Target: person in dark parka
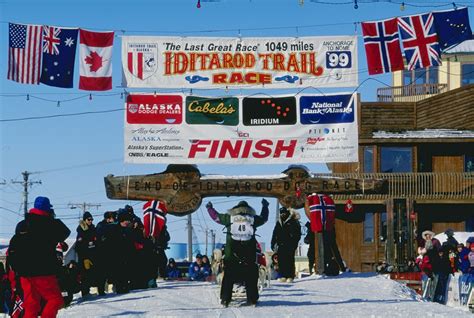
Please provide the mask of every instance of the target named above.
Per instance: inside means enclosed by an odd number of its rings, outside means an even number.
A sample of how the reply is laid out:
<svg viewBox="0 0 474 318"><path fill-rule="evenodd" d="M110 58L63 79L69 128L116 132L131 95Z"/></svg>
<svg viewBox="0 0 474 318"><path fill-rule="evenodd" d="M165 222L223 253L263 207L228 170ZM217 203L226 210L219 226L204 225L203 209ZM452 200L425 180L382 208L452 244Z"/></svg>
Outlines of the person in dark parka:
<svg viewBox="0 0 474 318"><path fill-rule="evenodd" d="M48 197L37 197L34 204L34 208L30 209L24 220L19 222L9 245L9 261L12 268L19 277L24 294L24 303L25 317L38 317L40 313L42 317L55 317L58 311L63 305L63 300L57 278L59 272L61 268L56 255L56 246L58 242L64 242L71 232L64 223L54 217L54 211Z"/></svg>
<svg viewBox="0 0 474 318"><path fill-rule="evenodd" d="M292 209L287 209L285 206L280 209L280 217L274 228L271 243L272 250L278 253L279 269L280 276L279 281L293 282L295 275L295 252L301 237L301 227L299 222L300 216L296 210Z"/></svg>
<svg viewBox="0 0 474 318"><path fill-rule="evenodd" d="M108 224L104 235L103 248L106 252L108 261L106 265L110 277L113 282L116 293L129 293L130 286L132 258L134 254L134 242L131 227L130 229L131 215L126 211L120 208L118 215L118 224Z"/></svg>
<svg viewBox="0 0 474 318"><path fill-rule="evenodd" d="M78 256L80 272L81 272L81 291L82 297L87 297L89 294L90 287L97 285L95 272L97 237L96 229L93 223L93 217L89 211L84 212L82 220L80 220L77 229L77 235L75 247ZM104 286L98 286L99 293L104 295Z"/></svg>
<svg viewBox="0 0 474 318"><path fill-rule="evenodd" d="M310 275L312 275L314 270L315 256L315 237L314 233L311 228L310 222L306 222L305 226L306 228L306 235L304 239L304 243L309 245L307 253L309 270Z"/></svg>
<svg viewBox="0 0 474 318"><path fill-rule="evenodd" d="M268 200L262 199L262 209L260 215L256 215L255 210L245 201L241 201L225 214L218 213L213 207L212 202L207 202L206 207L209 214L214 221L225 226L227 230L224 263L224 275L222 283L220 296L222 304L227 308L232 298L232 290L235 282L245 281L247 300L248 305L256 305L259 297L258 290L258 267L256 263L257 257L257 242L255 238L255 234L256 228L264 224L268 219L269 210L268 208Z"/></svg>

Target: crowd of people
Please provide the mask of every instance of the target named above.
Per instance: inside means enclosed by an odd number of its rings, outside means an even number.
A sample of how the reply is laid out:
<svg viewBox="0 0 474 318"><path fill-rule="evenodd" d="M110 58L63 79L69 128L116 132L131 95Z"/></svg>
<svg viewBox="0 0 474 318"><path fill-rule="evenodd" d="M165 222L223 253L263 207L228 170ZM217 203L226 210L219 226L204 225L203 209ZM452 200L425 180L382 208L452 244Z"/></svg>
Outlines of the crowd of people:
<svg viewBox="0 0 474 318"><path fill-rule="evenodd" d="M63 222L55 217L53 206L48 197L36 197L33 207L22 221L16 226L15 233L10 242L7 254L6 268L0 268L2 295L1 312L9 313L13 316L15 310L24 309L24 317L55 317L61 306L70 304L73 294L80 292L83 299L89 299L91 287L96 287L99 295L104 295L109 284L113 285L113 291L120 294L127 293L131 290L155 287L158 274L165 278L167 271L167 260L165 251L170 238L166 225L166 208L161 202L153 201L145 203L143 211L143 220L135 214L133 209L129 204L117 211L104 212L104 218L95 226L92 214L85 211L76 230L76 239L73 247L78 256L64 264L64 254L69 248L65 241L72 233ZM22 306L16 306L18 301L22 302Z"/></svg>
<svg viewBox="0 0 474 318"><path fill-rule="evenodd" d="M442 244L434 237L435 233L431 231L423 231L419 242L418 255L416 263L419 268L427 277L423 282L423 297L427 300L437 302L442 304L446 303L446 293L449 275L453 275L457 272L465 274L474 274L474 237L469 237L465 243L459 242L455 239L453 230L449 229L444 232L446 236L446 241Z"/></svg>
<svg viewBox="0 0 474 318"><path fill-rule="evenodd" d="M134 210L129 204L117 211L105 212L101 221L95 225L93 215L85 210L76 230L76 238L73 248L78 256L66 262L65 255L69 248L65 241L72 233L63 222L55 217L54 208L47 197L37 197L34 206L18 225L8 247L6 267L0 266L0 312L14 313L16 307L24 310L24 317L55 317L61 306L70 304L75 294L80 292L83 299L90 298L91 287L96 287L99 296L106 294L111 284L115 293L122 294L134 289L155 288L158 275L165 279L187 279L193 281L207 281L212 279L213 269L223 272L220 296L222 305L228 306L232 298L232 291L235 283L245 286L248 305L254 305L258 302L259 256L265 258L255 237L257 228L268 221L268 200L262 199L262 209L260 215L244 200L224 213L217 212L210 201L205 205L212 220L226 227L226 243L223 250L222 263L217 267L213 266L206 255L196 254L194 262L186 263L187 271L172 258L168 260L165 252L170 238L166 224L167 209L162 201L149 201L143 205L143 220L135 214ZM432 231L424 231L419 242L418 257L412 260L410 265L413 271L420 270L428 277L423 286L425 299L444 304L449 275L458 272L474 274L474 237L470 237L465 244L455 241L453 230L446 230L447 241L441 244ZM338 250L335 238L335 208L330 196L313 194L308 196L305 207L309 220L306 224L304 243L309 244L308 261L310 275L315 268L318 274L335 275L346 269ZM302 235L299 212L282 206L272 234L271 245L273 252L270 266L273 279L290 283L295 279L295 253ZM376 269L381 272L390 270L387 263L381 263ZM23 301L23 306L15 306L16 301Z"/></svg>

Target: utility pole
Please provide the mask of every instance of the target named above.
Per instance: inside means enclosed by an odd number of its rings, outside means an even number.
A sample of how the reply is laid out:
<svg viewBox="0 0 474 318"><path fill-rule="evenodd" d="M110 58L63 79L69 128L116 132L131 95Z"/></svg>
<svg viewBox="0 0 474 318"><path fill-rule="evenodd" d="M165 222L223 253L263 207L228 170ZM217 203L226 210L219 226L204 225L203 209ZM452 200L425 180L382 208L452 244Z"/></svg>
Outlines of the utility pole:
<svg viewBox="0 0 474 318"><path fill-rule="evenodd" d="M82 214L90 208L94 207L98 209L101 205L102 204L96 204L84 202L82 203L69 203L68 206L70 209L74 209L78 208L82 210ZM81 212L79 212L79 219L82 217Z"/></svg>
<svg viewBox="0 0 474 318"><path fill-rule="evenodd" d="M209 231L206 227L205 234L205 255L208 255L208 233Z"/></svg>
<svg viewBox="0 0 474 318"><path fill-rule="evenodd" d="M24 215L26 218L26 216L28 212L28 186L30 186L33 184L40 184L43 182L39 181L29 181L29 176L31 173L27 171L23 171L25 172L22 172L23 177L23 181L16 181L12 180L11 182L15 184L15 183L24 185L23 186L23 190L24 206Z"/></svg>
<svg viewBox="0 0 474 318"><path fill-rule="evenodd" d="M214 230L211 229L210 231L211 235L211 239L212 253L216 247L215 243L216 233L215 234Z"/></svg>
<svg viewBox="0 0 474 318"><path fill-rule="evenodd" d="M192 240L192 218L190 213L188 216L187 222L188 238L188 261L191 262L192 262L193 258L192 252L193 254L192 243L193 243Z"/></svg>

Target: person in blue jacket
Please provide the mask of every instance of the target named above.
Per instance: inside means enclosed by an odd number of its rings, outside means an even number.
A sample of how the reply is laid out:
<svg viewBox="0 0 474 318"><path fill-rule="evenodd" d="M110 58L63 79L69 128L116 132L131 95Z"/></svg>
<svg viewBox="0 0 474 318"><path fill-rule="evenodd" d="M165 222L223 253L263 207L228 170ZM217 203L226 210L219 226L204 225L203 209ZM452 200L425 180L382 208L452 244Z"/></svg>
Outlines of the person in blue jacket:
<svg viewBox="0 0 474 318"><path fill-rule="evenodd" d="M459 270L464 274L468 273L470 265L470 263L468 259L468 255L470 251L469 249L464 246L465 245L461 243L457 245L458 257L458 270Z"/></svg>
<svg viewBox="0 0 474 318"><path fill-rule="evenodd" d="M197 253L196 257L196 261L191 264L188 271L189 275L189 279L193 281L205 281L206 279L209 275L209 270L207 270L202 261L202 255Z"/></svg>
<svg viewBox="0 0 474 318"><path fill-rule="evenodd" d="M167 269L167 278L170 279L176 279L181 277L181 273L179 269L178 269L175 261L174 258L170 258L168 262Z"/></svg>

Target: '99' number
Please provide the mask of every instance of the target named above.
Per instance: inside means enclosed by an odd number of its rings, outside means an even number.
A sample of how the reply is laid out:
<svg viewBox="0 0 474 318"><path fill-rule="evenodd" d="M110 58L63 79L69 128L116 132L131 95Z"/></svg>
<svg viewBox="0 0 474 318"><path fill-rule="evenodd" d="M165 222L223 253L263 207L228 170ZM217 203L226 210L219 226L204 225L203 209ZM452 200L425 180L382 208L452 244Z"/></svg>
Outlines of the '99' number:
<svg viewBox="0 0 474 318"><path fill-rule="evenodd" d="M351 52L349 51L330 51L326 52L326 68L351 68L352 64L351 59Z"/></svg>

